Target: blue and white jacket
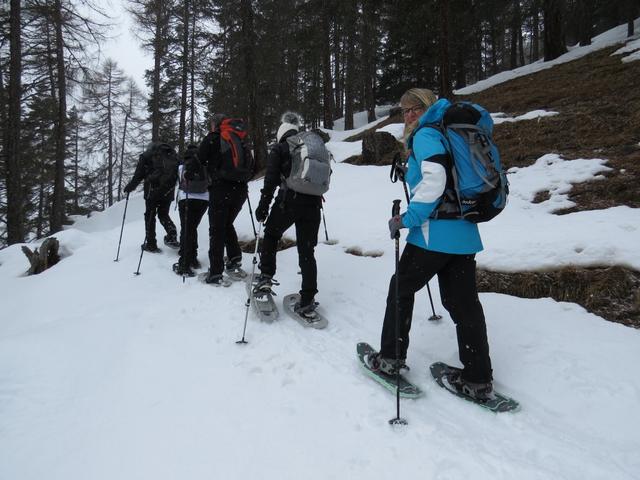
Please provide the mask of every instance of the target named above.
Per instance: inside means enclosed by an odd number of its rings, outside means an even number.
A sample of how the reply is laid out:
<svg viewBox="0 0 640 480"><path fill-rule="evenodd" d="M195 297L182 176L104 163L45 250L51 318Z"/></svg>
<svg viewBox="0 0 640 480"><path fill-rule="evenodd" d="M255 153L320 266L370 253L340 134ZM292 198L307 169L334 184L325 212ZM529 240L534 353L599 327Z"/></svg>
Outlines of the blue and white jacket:
<svg viewBox="0 0 640 480"><path fill-rule="evenodd" d="M421 116L413 139L411 155L408 160L408 170L405 177L410 191L410 202L406 211L402 216L404 226L410 229L406 242L424 249L451 254L475 254L483 249L482 243L477 225L462 219L429 219L430 215L437 207L440 199L444 193L447 182L447 170L450 160L444 145L444 138L440 132L433 128L423 128L426 124L439 122L451 103L445 99L440 99Z"/></svg>

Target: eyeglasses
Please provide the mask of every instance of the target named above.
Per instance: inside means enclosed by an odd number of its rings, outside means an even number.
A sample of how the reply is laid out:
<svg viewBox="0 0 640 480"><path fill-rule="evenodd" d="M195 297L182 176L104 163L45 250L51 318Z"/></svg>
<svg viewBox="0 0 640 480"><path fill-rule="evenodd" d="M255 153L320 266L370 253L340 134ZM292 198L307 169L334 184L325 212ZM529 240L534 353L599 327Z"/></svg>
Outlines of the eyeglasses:
<svg viewBox="0 0 640 480"><path fill-rule="evenodd" d="M417 114L420 112L425 110L425 107L421 105L414 105L416 106L401 109L403 116L405 116L411 113Z"/></svg>

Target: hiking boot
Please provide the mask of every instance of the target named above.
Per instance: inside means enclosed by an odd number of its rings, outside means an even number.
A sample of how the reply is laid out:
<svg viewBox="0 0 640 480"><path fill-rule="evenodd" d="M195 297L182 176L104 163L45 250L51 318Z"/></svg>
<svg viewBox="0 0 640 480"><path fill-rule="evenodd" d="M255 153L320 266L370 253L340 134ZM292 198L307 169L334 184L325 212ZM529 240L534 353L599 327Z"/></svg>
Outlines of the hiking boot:
<svg viewBox="0 0 640 480"><path fill-rule="evenodd" d="M225 264L225 271L230 274L236 274L241 272L241 258L240 258L236 260L227 261Z"/></svg>
<svg viewBox="0 0 640 480"><path fill-rule="evenodd" d="M241 267L242 261L242 257L238 257L231 259L230 260L225 258L225 269L229 271L236 271L240 269Z"/></svg>
<svg viewBox="0 0 640 480"><path fill-rule="evenodd" d="M153 253L157 253L161 252L156 243L152 243L146 242L140 247L145 251L147 251Z"/></svg>
<svg viewBox="0 0 640 480"><path fill-rule="evenodd" d="M180 243L177 239L176 234L168 234L164 236L164 244L172 248L178 248L180 247Z"/></svg>
<svg viewBox="0 0 640 480"><path fill-rule="evenodd" d="M396 360L391 358L382 357L380 353L372 353L365 358L365 362L370 369L375 372L380 372L384 373L388 375L396 375L398 372L398 368L396 368ZM405 363L404 358L399 361L400 365L399 368L400 370L404 369L409 370Z"/></svg>
<svg viewBox="0 0 640 480"><path fill-rule="evenodd" d="M172 268L174 272L178 275L184 276L191 277L195 276L195 272L193 272L189 266L185 267L181 267L179 262L177 262L173 264Z"/></svg>
<svg viewBox="0 0 640 480"><path fill-rule="evenodd" d="M447 382L458 392L475 400L481 402L490 400L494 398L493 393L492 382L481 383L477 383L466 381L462 376L462 370L456 370L449 373L446 377Z"/></svg>
<svg viewBox="0 0 640 480"><path fill-rule="evenodd" d="M305 306L300 302L296 302L293 308L294 312L298 315L308 320L312 321L316 320L319 316L316 309L319 304L313 301Z"/></svg>
<svg viewBox="0 0 640 480"><path fill-rule="evenodd" d="M202 267L201 263L199 262L197 258L194 258L190 263L189 267L190 266L193 269L201 269Z"/></svg>
<svg viewBox="0 0 640 480"><path fill-rule="evenodd" d="M263 274L261 273L254 278L253 283L253 294L265 293L274 294L272 287L274 285L278 285L278 283L273 279L271 275Z"/></svg>
<svg viewBox="0 0 640 480"><path fill-rule="evenodd" d="M205 279L205 283L215 286L219 286L228 287L231 283L228 279L224 278L222 274L218 274L212 275L210 272Z"/></svg>

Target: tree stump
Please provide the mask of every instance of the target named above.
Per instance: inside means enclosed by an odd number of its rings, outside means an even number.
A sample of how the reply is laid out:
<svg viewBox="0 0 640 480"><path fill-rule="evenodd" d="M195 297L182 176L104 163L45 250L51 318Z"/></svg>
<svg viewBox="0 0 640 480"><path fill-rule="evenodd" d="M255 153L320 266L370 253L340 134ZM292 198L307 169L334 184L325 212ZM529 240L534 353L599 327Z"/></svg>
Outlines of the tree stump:
<svg viewBox="0 0 640 480"><path fill-rule="evenodd" d="M44 240L40 247L32 250L25 246L22 247L22 252L26 255L30 263L30 267L26 274L29 275L38 274L49 268L59 262L60 258L58 251L59 247L59 242L55 237L51 237Z"/></svg>

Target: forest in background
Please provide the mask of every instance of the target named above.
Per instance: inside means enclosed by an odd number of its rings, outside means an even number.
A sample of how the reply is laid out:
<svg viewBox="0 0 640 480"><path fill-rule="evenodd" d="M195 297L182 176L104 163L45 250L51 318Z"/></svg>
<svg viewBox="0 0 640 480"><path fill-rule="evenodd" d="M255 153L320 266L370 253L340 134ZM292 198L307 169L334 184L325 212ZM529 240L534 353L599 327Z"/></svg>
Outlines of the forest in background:
<svg viewBox="0 0 640 480"><path fill-rule="evenodd" d="M405 89L415 86L432 87L440 96L453 97L452 91L500 72L540 60L549 61L565 53L569 44L589 45L592 37L614 26L627 22L629 36L633 35L633 21L640 11L639 0L435 0L419 1L341 0L125 0L135 24L136 34L153 59L153 68L146 72L145 86L138 85L110 58L94 66L96 53L112 27L112 19L95 0L3 0L0 6L0 246L32 240L60 231L71 216L104 209L123 198L123 188L141 152L153 141L169 141L179 152L205 134L210 113L221 112L247 119L257 159L263 163L283 111L291 109L302 114L308 126L332 128L335 119L344 118L345 129L353 128L353 113L367 110L371 122L376 104L395 103Z"/></svg>

